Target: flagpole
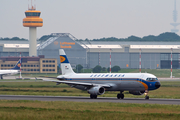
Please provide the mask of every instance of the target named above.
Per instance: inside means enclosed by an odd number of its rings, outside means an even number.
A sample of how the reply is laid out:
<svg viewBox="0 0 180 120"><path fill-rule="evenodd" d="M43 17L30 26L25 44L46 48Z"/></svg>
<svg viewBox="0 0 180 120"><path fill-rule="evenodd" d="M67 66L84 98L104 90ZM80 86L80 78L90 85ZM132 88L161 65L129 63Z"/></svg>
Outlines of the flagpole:
<svg viewBox="0 0 180 120"><path fill-rule="evenodd" d="M21 51L20 54L20 74L19 78L22 78L21 73L21 62L22 64L21 57Z"/></svg>

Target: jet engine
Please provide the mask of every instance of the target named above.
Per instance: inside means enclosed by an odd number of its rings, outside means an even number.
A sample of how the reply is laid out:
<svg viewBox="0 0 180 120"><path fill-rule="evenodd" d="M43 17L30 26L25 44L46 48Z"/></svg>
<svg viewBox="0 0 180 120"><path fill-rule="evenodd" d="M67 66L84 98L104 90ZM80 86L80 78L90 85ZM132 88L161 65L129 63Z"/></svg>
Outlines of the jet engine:
<svg viewBox="0 0 180 120"><path fill-rule="evenodd" d="M104 87L100 86L97 86L90 88L88 91L89 94L96 95L101 95L105 93L105 91Z"/></svg>
<svg viewBox="0 0 180 120"><path fill-rule="evenodd" d="M146 92L144 91L129 91L130 94L137 95L142 95Z"/></svg>

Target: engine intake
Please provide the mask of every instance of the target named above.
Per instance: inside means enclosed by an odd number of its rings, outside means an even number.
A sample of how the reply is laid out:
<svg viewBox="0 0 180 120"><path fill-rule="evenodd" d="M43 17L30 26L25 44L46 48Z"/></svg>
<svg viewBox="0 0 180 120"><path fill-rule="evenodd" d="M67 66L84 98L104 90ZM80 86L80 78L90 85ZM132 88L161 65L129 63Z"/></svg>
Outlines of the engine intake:
<svg viewBox="0 0 180 120"><path fill-rule="evenodd" d="M96 95L101 95L105 93L105 91L104 87L99 86L95 86L95 87L90 88L88 91L89 94Z"/></svg>
<svg viewBox="0 0 180 120"><path fill-rule="evenodd" d="M142 95L146 92L144 91L129 91L130 94L137 95Z"/></svg>

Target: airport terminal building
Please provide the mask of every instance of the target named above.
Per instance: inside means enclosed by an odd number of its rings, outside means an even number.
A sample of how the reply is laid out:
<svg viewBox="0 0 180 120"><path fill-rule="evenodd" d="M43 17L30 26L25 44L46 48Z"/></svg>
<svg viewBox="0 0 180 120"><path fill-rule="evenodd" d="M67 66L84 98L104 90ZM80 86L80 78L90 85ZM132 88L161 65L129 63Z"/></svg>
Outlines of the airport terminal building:
<svg viewBox="0 0 180 120"><path fill-rule="evenodd" d="M123 69L138 69L140 62L139 62L141 57L141 69L171 69L171 51L172 53L172 66L174 70L180 68L180 42L138 42L106 41L79 41L72 35L68 33L52 33L50 38L43 42L39 42L37 45L37 50L38 56L44 56L44 59L52 60L56 60L55 64L60 65L59 54L59 49L64 49L71 64L74 69L79 63L85 68L92 68L98 65L108 68L110 64L110 53L111 55L111 65L112 67L116 65L120 66ZM0 60L5 57L7 58L15 56L18 57L20 52L23 57L28 57L29 53L29 41L5 41L5 40L0 43ZM3 59L5 63L5 61L7 60ZM48 67L45 69L49 69Z"/></svg>

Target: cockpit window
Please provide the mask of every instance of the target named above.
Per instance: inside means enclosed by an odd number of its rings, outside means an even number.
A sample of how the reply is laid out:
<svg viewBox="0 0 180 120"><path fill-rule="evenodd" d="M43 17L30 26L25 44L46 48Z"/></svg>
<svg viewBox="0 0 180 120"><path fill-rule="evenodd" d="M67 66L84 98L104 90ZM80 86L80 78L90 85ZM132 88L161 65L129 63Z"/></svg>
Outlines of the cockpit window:
<svg viewBox="0 0 180 120"><path fill-rule="evenodd" d="M157 81L159 79L155 78L148 78L145 80L152 81Z"/></svg>

